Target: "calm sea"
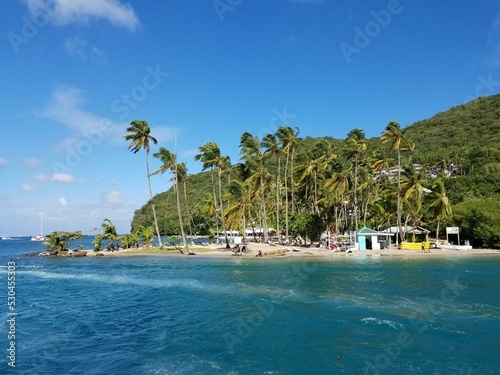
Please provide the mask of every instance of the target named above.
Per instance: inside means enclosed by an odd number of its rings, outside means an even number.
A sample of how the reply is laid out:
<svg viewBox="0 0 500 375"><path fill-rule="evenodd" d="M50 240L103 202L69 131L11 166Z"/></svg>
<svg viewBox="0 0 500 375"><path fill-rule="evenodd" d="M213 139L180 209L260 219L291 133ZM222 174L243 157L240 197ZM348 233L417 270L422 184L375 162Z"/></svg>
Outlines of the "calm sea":
<svg viewBox="0 0 500 375"><path fill-rule="evenodd" d="M500 374L500 257L461 257L426 259L403 259L395 257L335 258L324 260L279 258L215 259L192 256L111 258L99 257L54 259L21 256L42 249L44 245L27 240L0 241L0 373L13 374L382 374ZM9 261L15 277L15 288L7 286ZM15 298L15 306L9 306L8 293Z"/></svg>

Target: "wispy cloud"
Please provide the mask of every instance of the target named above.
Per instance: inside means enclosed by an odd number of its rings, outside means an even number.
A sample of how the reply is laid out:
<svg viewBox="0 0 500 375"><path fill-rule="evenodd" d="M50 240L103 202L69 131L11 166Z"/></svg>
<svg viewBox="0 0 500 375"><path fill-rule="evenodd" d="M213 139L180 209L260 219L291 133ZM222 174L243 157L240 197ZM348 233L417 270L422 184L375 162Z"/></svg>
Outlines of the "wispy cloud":
<svg viewBox="0 0 500 375"><path fill-rule="evenodd" d="M61 183L65 183L74 184L80 182L75 176L69 173L54 173L51 179L51 182Z"/></svg>
<svg viewBox="0 0 500 375"><path fill-rule="evenodd" d="M30 12L33 16L42 12L50 16L51 22L58 25L64 25L72 23L86 24L95 19L101 19L109 21L113 25L134 31L138 28L140 23L133 8L129 4L124 4L118 0L24 0Z"/></svg>
<svg viewBox="0 0 500 375"><path fill-rule="evenodd" d="M107 57L106 53L94 45L90 44L86 40L79 36L65 38L64 42L63 47L65 51L69 56L73 58L77 58L85 61L88 60L96 63L103 66L107 61Z"/></svg>
<svg viewBox="0 0 500 375"><path fill-rule="evenodd" d="M43 167L44 166L44 162L38 159L34 158L28 158L24 161L23 166L26 169L38 169Z"/></svg>
<svg viewBox="0 0 500 375"><path fill-rule="evenodd" d="M8 161L5 159L1 157L0 158L0 167L5 166L8 164Z"/></svg>
<svg viewBox="0 0 500 375"><path fill-rule="evenodd" d="M76 145L81 139L86 137L101 140L105 138L117 138L117 134L121 134L126 127L126 123L116 123L105 117L98 116L86 111L82 108L86 101L86 98L82 90L74 87L64 86L58 86L52 93L51 101L44 108L34 111L37 116L53 120L67 127L76 133L62 141L56 148L56 151L63 152Z"/></svg>
<svg viewBox="0 0 500 375"><path fill-rule="evenodd" d="M34 180L38 182L46 182L50 181L50 177L45 174L41 173L34 175Z"/></svg>
<svg viewBox="0 0 500 375"><path fill-rule="evenodd" d="M27 183L23 184L22 183L21 190L25 192L30 192L36 190L36 185L31 184Z"/></svg>

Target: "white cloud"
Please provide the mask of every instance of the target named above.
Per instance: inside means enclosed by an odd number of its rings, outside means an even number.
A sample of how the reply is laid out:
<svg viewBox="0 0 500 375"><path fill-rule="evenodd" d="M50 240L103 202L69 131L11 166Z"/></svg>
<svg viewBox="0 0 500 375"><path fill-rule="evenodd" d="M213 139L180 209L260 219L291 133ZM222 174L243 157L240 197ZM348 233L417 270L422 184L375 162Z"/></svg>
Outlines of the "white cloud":
<svg viewBox="0 0 500 375"><path fill-rule="evenodd" d="M57 200L56 205L57 206L64 209L69 208L70 205L68 201L65 197L62 197Z"/></svg>
<svg viewBox="0 0 500 375"><path fill-rule="evenodd" d="M35 158L28 158L24 161L23 166L24 168L29 169L38 169L42 167L43 167L44 163L40 160Z"/></svg>
<svg viewBox="0 0 500 375"><path fill-rule="evenodd" d="M48 16L52 23L58 25L64 25L72 23L87 24L93 19L104 19L116 26L125 28L133 31L137 29L139 25L139 21L133 8L127 4L123 4L118 0L24 0L30 12L33 17L41 13Z"/></svg>
<svg viewBox="0 0 500 375"><path fill-rule="evenodd" d="M163 126L152 126L151 129L151 135L155 138L156 138L159 143L163 143L173 141L175 138L176 134L178 134L179 130L173 127Z"/></svg>
<svg viewBox="0 0 500 375"><path fill-rule="evenodd" d="M69 56L74 58L78 58L82 60L89 60L96 63L100 65L107 63L107 56L104 51L103 51L94 45L90 44L84 39L78 36L65 38L63 46L64 49Z"/></svg>
<svg viewBox="0 0 500 375"><path fill-rule="evenodd" d="M50 181L50 177L42 173L39 173L34 176L35 181L42 182L46 182Z"/></svg>
<svg viewBox="0 0 500 375"><path fill-rule="evenodd" d="M89 112L82 109L82 105L87 101L81 89L73 87L65 86L60 86L52 91L52 100L47 104L45 108L35 111L38 116L53 120L78 133L64 140L56 147L56 151L67 151L74 148L83 140L88 139L95 147L105 138L118 138L122 141L121 135L127 124L114 123L108 118L97 116Z"/></svg>
<svg viewBox="0 0 500 375"><path fill-rule="evenodd" d="M29 192L36 190L36 186L32 184L26 183L24 185L23 183L21 187L22 191Z"/></svg>
<svg viewBox="0 0 500 375"><path fill-rule="evenodd" d="M8 161L5 159L1 157L0 158L0 167L5 166L8 164Z"/></svg>
<svg viewBox="0 0 500 375"><path fill-rule="evenodd" d="M56 173L52 175L51 182L62 183L76 183L80 182L71 174L67 173Z"/></svg>
<svg viewBox="0 0 500 375"><path fill-rule="evenodd" d="M114 191L105 192L101 197L101 202L104 207L117 207L117 208L126 206L127 205L127 201L125 197L118 191L116 190L112 190Z"/></svg>

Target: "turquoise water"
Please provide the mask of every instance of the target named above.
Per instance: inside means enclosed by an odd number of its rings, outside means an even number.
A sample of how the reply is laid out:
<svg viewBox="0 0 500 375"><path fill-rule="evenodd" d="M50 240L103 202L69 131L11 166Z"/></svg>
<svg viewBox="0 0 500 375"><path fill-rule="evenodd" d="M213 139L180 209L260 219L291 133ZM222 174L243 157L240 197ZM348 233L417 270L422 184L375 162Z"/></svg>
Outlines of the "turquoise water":
<svg viewBox="0 0 500 375"><path fill-rule="evenodd" d="M0 359L0 373L25 374L500 374L500 257L457 257L445 259L355 258L335 258L324 260L279 258L267 259L248 258L210 259L198 257L158 257L50 259L44 257L28 258L19 254L41 250L43 245L27 241L0 241L0 348L4 354ZM15 261L15 369L8 365L10 318L7 302L8 261Z"/></svg>

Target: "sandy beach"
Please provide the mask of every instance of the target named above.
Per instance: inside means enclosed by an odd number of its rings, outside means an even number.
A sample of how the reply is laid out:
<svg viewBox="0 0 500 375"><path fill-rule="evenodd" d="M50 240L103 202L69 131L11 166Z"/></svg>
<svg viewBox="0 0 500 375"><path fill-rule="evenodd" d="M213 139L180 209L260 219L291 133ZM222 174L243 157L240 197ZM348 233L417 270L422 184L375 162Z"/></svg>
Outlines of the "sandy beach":
<svg viewBox="0 0 500 375"><path fill-rule="evenodd" d="M272 245L257 243L251 243L248 245L250 252L234 254L231 249L227 249L219 244L213 244L206 246L198 246L190 247L190 251L196 256L207 257L231 257L256 258L260 251L264 254L272 252L285 251L285 255L273 255L265 256L262 258L275 257L285 258L290 257L323 257L327 258L338 257L374 257L387 256L410 257L420 257L427 258L447 256L465 256L488 255L500 255L500 250L488 249L455 250L443 249L431 249L430 252L423 252L420 250L403 250L395 249L373 250L356 250L351 253L347 253L343 251L333 251L315 247ZM102 251L98 253L88 250L86 255L91 256L101 255L107 257L136 256L189 256L186 254L181 254L179 250L174 248L166 248L162 249L151 247L143 247L145 248L124 249L113 251Z"/></svg>

